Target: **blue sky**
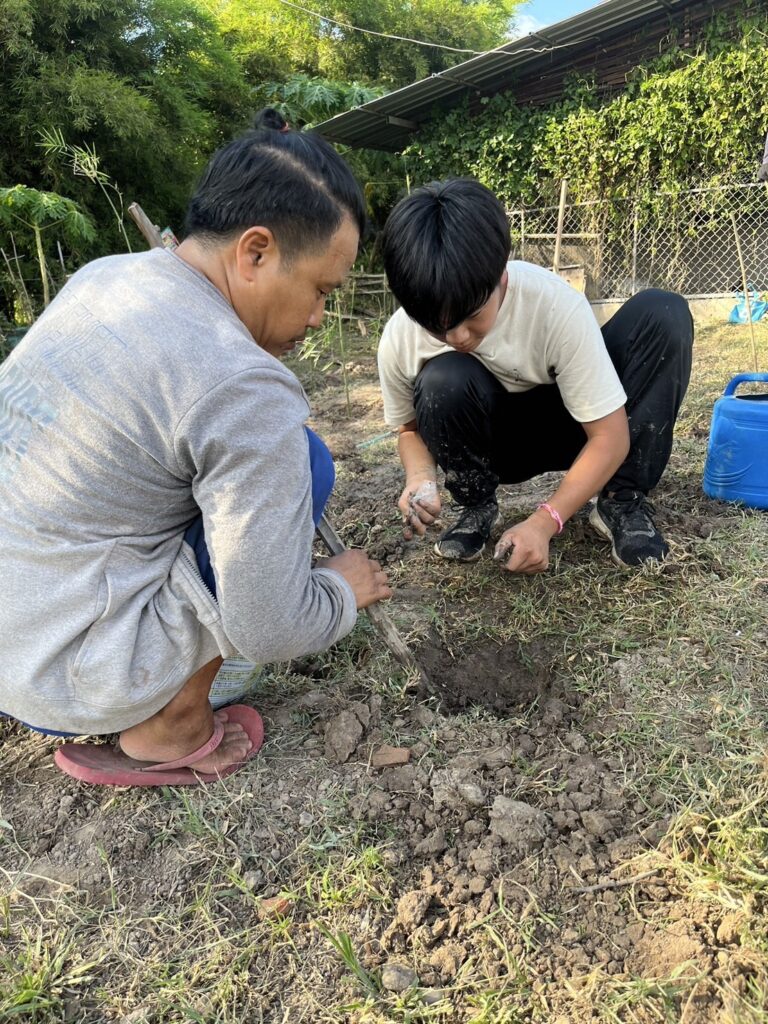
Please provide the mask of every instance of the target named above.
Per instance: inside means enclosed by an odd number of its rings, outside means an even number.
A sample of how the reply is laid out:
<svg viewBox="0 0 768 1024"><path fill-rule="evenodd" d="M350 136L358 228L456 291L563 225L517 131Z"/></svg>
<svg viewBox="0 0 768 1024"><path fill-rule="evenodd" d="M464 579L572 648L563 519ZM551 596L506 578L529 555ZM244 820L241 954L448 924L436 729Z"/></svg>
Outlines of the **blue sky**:
<svg viewBox="0 0 768 1024"><path fill-rule="evenodd" d="M532 0L520 8L515 19L516 26L515 35L523 35L542 27L563 20L596 6L599 0Z"/></svg>

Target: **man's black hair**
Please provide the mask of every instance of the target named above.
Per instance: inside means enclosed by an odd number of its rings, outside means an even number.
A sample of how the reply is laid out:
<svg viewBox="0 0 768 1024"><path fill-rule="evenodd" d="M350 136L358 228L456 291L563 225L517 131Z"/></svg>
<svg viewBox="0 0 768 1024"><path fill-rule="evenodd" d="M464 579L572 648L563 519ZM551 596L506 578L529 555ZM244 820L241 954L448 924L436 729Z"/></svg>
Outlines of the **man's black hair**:
<svg viewBox="0 0 768 1024"><path fill-rule="evenodd" d="M265 128L248 133L218 150L211 159L188 206L186 221L186 232L205 243L219 244L257 224L273 231L282 259L289 262L298 255L318 252L339 227L345 215L350 216L362 236L365 225L365 208L361 190L349 167L332 146L321 137L310 132ZM273 120L262 113L255 118L258 125Z"/></svg>
<svg viewBox="0 0 768 1024"><path fill-rule="evenodd" d="M290 129L288 123L280 112L276 108L267 107L258 112L254 117L253 124L254 128L258 130L263 129L270 129L283 132Z"/></svg>
<svg viewBox="0 0 768 1024"><path fill-rule="evenodd" d="M391 289L409 316L423 327L437 334L443 334L471 316L486 303L501 279L510 252L510 229L504 209L494 194L474 179L462 178L424 185L398 203L386 222L381 238L384 264Z"/></svg>

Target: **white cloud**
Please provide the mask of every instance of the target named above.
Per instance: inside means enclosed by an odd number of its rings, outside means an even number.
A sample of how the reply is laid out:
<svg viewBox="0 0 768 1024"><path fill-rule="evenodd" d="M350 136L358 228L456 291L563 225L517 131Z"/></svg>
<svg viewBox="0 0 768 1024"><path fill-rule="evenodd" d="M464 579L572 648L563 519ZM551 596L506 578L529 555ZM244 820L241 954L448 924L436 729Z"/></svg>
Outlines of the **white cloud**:
<svg viewBox="0 0 768 1024"><path fill-rule="evenodd" d="M537 31L545 27L545 24L535 17L527 14L516 16L510 34L510 39L516 39Z"/></svg>

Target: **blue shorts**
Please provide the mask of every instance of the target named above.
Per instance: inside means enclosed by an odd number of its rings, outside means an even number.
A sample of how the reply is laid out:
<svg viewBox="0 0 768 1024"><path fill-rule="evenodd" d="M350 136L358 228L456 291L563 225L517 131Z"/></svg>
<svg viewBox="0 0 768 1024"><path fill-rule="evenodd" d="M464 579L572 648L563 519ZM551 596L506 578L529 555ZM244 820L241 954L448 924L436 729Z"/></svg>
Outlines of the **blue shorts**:
<svg viewBox="0 0 768 1024"><path fill-rule="evenodd" d="M332 491L335 480L335 468L330 451L321 439L311 430L305 427L308 440L311 474L313 523L317 526ZM194 551L201 576L214 597L216 597L216 583L204 534L202 516L198 515L184 534L184 538ZM21 722L27 727L45 735L56 737L72 737L78 734L43 729ZM0 716L6 716L1 711Z"/></svg>

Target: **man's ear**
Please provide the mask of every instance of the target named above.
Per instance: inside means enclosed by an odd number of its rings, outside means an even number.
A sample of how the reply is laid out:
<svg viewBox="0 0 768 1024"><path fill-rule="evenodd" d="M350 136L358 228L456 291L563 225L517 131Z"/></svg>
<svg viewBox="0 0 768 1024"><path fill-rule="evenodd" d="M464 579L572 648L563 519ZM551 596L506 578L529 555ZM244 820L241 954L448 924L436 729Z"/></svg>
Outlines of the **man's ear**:
<svg viewBox="0 0 768 1024"><path fill-rule="evenodd" d="M247 229L238 239L235 253L238 270L242 277L249 282L253 281L260 268L275 260L279 262L280 256L274 236L270 229L262 226L257 226Z"/></svg>

